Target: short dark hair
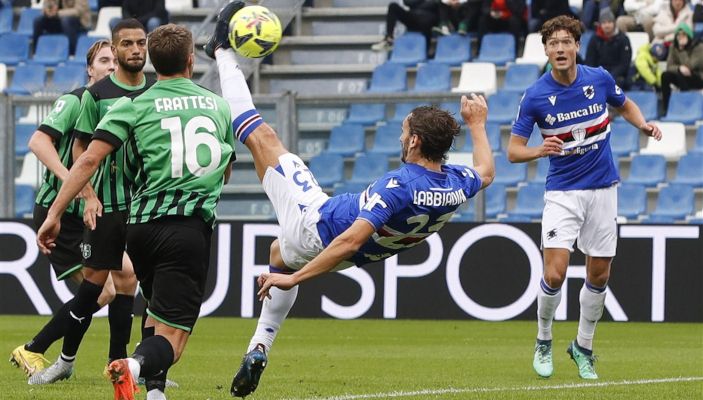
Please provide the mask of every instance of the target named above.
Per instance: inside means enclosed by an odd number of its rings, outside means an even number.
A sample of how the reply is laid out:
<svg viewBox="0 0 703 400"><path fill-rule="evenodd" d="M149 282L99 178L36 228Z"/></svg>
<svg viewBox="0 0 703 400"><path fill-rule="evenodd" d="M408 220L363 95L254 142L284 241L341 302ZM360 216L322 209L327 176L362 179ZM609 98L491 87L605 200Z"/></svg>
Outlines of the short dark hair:
<svg viewBox="0 0 703 400"><path fill-rule="evenodd" d="M86 62L87 66L91 65L98 53L102 48L111 46L111 41L107 39L100 39L92 44L88 50L86 54Z"/></svg>
<svg viewBox="0 0 703 400"><path fill-rule="evenodd" d="M412 110L411 114L408 118L409 134L418 136L421 140L421 146L420 150L423 156L427 159L434 162L441 162L446 160L446 154L449 151L460 131L460 126L452 114L435 106L421 106Z"/></svg>
<svg viewBox="0 0 703 400"><path fill-rule="evenodd" d="M133 18L129 18L127 19L123 19L118 22L113 28L111 33L112 37L112 42L117 43L119 38L118 37L119 32L126 29L141 29L146 35L147 33L146 29L142 23L137 20Z"/></svg>
<svg viewBox="0 0 703 400"><path fill-rule="evenodd" d="M573 17L565 15L561 15L545 22L540 30L542 43L546 44L547 39L552 36L556 32L562 30L569 32L577 43L580 42L580 39L582 32L581 22Z"/></svg>
<svg viewBox="0 0 703 400"><path fill-rule="evenodd" d="M193 40L191 32L185 27L173 24L168 24L159 27L150 33L148 37L148 50L151 61L157 74L169 76L185 71L188 65L188 58L193 52Z"/></svg>

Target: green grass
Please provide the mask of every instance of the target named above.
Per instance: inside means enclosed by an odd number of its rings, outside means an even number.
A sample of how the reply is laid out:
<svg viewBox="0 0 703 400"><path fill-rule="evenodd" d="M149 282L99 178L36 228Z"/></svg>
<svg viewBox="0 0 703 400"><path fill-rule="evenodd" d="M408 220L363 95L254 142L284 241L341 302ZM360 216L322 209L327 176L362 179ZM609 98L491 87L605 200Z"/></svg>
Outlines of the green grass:
<svg viewBox="0 0 703 400"><path fill-rule="evenodd" d="M270 356L270 363L263 376L259 389L248 399L304 399L339 396L343 399L388 398L394 391L402 399L674 399L703 399L703 324L639 323L599 323L596 337L597 371L600 375L599 386L579 379L575 366L564 351L577 330L574 322L556 322L554 347L555 375L549 379L539 379L531 369L532 351L536 326L534 322L420 321L360 320L352 321L291 319L286 322ZM256 323L254 319L204 318L198 324L181 362L171 369L169 377L180 383L180 388L167 391L168 399L228 399L230 382ZM0 364L0 399L112 399L111 385L100 376L107 356L108 331L106 319L96 319L87 334L78 356L76 378L49 386L29 387L21 372L8 364ZM7 357L15 346L25 342L47 321L46 317L0 316L0 349ZM664 382L641 381L695 376L697 380ZM46 355L52 362L57 356L61 345L55 344ZM139 337L135 324L132 343ZM146 398L143 391L137 398Z"/></svg>

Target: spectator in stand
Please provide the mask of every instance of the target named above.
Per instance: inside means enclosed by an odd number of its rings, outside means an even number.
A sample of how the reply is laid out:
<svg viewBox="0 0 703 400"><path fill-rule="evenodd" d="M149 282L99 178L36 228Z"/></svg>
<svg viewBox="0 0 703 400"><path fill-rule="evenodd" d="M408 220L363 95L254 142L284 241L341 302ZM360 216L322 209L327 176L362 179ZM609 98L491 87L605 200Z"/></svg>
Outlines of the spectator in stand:
<svg viewBox="0 0 703 400"><path fill-rule="evenodd" d="M122 0L98 0L98 9L100 9L104 7L122 7Z"/></svg>
<svg viewBox="0 0 703 400"><path fill-rule="evenodd" d="M483 0L481 15L478 28L478 40L480 45L482 39L485 34L491 32L506 32L510 33L515 37L516 51L521 39L525 34L527 14L527 9L525 0Z"/></svg>
<svg viewBox="0 0 703 400"><path fill-rule="evenodd" d="M584 0L581 16L581 20L583 25L587 30L591 30L595 29L601 12L603 9L610 8L611 12L617 17L625 13L623 6L622 0Z"/></svg>
<svg viewBox="0 0 703 400"><path fill-rule="evenodd" d="M628 74L632 55L632 51L629 39L626 35L618 30L615 24L615 17L609 8L603 8L599 20L599 24L594 35L588 45L585 64L593 67L597 67L601 66L610 73L617 84L623 89L629 89L629 85Z"/></svg>
<svg viewBox="0 0 703 400"><path fill-rule="evenodd" d="M531 10L530 18L528 24L528 32L536 32L540 30L543 23L552 18L562 15L568 15L577 18L571 10L568 0L533 0L530 6Z"/></svg>
<svg viewBox="0 0 703 400"><path fill-rule="evenodd" d="M133 18L138 20L146 28L149 33L158 27L169 22L169 15L165 8L165 0L125 0L122 4L122 15L123 19Z"/></svg>
<svg viewBox="0 0 703 400"><path fill-rule="evenodd" d="M617 18L616 23L617 28L622 32L637 31L642 31L647 32L651 41L654 36L653 31L654 19L661 9L663 4L663 0L624 0L624 9L627 15L622 15Z"/></svg>
<svg viewBox="0 0 703 400"><path fill-rule="evenodd" d="M40 35L47 34L63 34L67 36L69 40L69 51L72 56L75 52L76 43L79 33L86 32L91 26L91 15L88 3L88 0L45 0L43 4L43 14L34 20L33 33L33 42L35 47Z"/></svg>
<svg viewBox="0 0 703 400"><path fill-rule="evenodd" d="M650 44L648 43L641 46L637 51L635 62L636 74L633 80L633 86L641 90L647 90L652 88L659 90L661 86L661 77L663 72L659 67L659 61L666 61L668 50L663 44Z"/></svg>
<svg viewBox="0 0 703 400"><path fill-rule="evenodd" d="M465 35L470 31L477 31L478 22L481 12L482 0L441 0L439 3L439 25L432 29L437 34L445 36L450 34L454 30L461 35Z"/></svg>
<svg viewBox="0 0 703 400"><path fill-rule="evenodd" d="M388 11L386 17L386 33L384 39L379 42L372 45L372 50L377 51L389 51L393 45L395 27L398 21L404 24L407 30L422 33L427 39L428 46L431 38L432 27L436 25L438 20L437 3L433 0L402 0L407 9L397 3L393 2L388 5Z"/></svg>
<svg viewBox="0 0 703 400"><path fill-rule="evenodd" d="M685 23L689 27L693 26L692 19L693 13L688 4L687 0L670 0L668 6L663 6L655 18L654 24L652 29L654 34L653 43L666 43L667 45L674 40L674 33L676 29L681 23Z"/></svg>
<svg viewBox="0 0 703 400"><path fill-rule="evenodd" d="M669 49L666 71L662 74L661 81L663 105L664 110L668 110L668 107L671 94L671 84L675 85L679 90L683 91L703 89L703 44L698 40L694 40L693 32L690 26L682 22L675 30L674 40Z"/></svg>

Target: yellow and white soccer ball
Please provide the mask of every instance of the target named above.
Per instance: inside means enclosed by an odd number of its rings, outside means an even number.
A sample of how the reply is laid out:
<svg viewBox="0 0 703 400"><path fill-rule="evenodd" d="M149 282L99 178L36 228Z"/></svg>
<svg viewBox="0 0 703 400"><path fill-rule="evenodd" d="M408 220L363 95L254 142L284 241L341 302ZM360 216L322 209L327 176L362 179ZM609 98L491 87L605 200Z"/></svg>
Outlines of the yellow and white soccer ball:
<svg viewBox="0 0 703 400"><path fill-rule="evenodd" d="M248 6L241 9L232 16L229 25L229 39L231 46L236 52L245 57L252 58L257 58L264 57L272 53L277 47L280 42L282 35L282 28L279 19L275 14L265 7L261 6Z"/></svg>

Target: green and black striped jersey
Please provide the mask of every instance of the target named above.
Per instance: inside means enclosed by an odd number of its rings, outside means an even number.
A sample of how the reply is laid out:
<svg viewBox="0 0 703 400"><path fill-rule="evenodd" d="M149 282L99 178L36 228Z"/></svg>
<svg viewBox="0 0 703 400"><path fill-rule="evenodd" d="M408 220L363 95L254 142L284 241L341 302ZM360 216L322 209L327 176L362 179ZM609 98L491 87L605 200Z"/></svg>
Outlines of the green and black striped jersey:
<svg viewBox="0 0 703 400"><path fill-rule="evenodd" d="M153 81L145 77L142 83L136 86L130 86L118 81L113 73L90 87L83 93L79 118L76 124L74 135L82 140L90 140L99 122L106 114L117 100L125 96L133 97L142 93L152 85ZM91 181L97 195L104 207L104 212L122 211L127 210L130 199L130 183L126 176L126 162L123 148L118 148L104 160Z"/></svg>
<svg viewBox="0 0 703 400"><path fill-rule="evenodd" d="M73 162L72 157L73 131L79 115L81 98L87 87L81 87L63 95L55 101L52 110L37 129L52 138L59 157L62 163L67 169L71 168ZM54 173L47 169L44 174L43 182L37 193L36 204L48 208L52 205L60 189L62 182ZM70 203L65 212L77 215L81 210L82 202L77 199Z"/></svg>
<svg viewBox="0 0 703 400"><path fill-rule="evenodd" d="M107 141L117 147L126 148L128 160L136 162L136 173L133 177L133 194L130 210L129 224L142 223L167 215L199 216L207 223L214 224L216 207L224 181L224 173L234 155L234 140L229 106L224 99L185 78L161 80L137 97L120 99L99 123L93 138Z"/></svg>

